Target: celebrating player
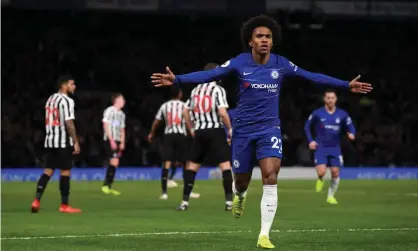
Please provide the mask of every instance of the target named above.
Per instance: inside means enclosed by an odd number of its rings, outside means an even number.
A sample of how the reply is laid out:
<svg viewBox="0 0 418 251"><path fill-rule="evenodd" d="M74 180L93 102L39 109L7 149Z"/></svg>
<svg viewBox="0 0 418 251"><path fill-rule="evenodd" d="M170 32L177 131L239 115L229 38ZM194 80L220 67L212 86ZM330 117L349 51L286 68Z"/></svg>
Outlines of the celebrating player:
<svg viewBox="0 0 418 251"><path fill-rule="evenodd" d="M225 210L229 212L232 208L232 175L230 159L230 151L225 137L224 126L227 128L229 137L230 138L232 131L229 117L227 111L228 106L225 90L214 81L212 82L200 84L192 90L191 94L184 112L186 123L193 136L190 160L187 166L187 169L184 175L184 182L183 199L180 205L177 209L181 211L187 210L189 205L189 198L194 185L196 175L202 162L206 159L219 166L222 171L223 184L225 195ZM217 67L217 64L209 63L204 68L208 70ZM192 129L192 123L189 114L193 117L194 126Z"/></svg>
<svg viewBox="0 0 418 251"><path fill-rule="evenodd" d="M119 165L119 159L121 156L122 152L125 148L125 120L126 116L122 110L125 104L125 100L122 94L118 93L112 97L112 101L113 105L107 108L104 112L102 121L103 125L104 135L103 137L105 149L107 155L108 161L108 166L106 171L106 175L102 189L102 193L107 194L120 195L120 192L112 188L112 186L116 172L116 170Z"/></svg>
<svg viewBox="0 0 418 251"><path fill-rule="evenodd" d="M33 213L37 213L40 208L40 201L48 183L56 168L59 168L61 172L59 183L59 187L61 195L61 204L59 211L63 213L80 213L81 209L69 207L70 176L73 163L72 156L80 153L80 148L75 126L74 101L67 95L73 94L76 88L74 80L71 76L62 76L58 78L59 91L48 98L45 107L45 122L46 134L44 146L45 150L45 169L37 184L36 197L32 204L31 209Z"/></svg>
<svg viewBox="0 0 418 251"><path fill-rule="evenodd" d="M178 163L185 163L189 144L189 140L187 136L187 133L183 116L183 111L185 107L185 103L181 101L182 97L182 89L174 87L171 90L171 100L164 103L160 108L157 113L150 132L148 136L148 141L151 143L154 137L156 131L161 121L164 120L166 124L164 134L163 142L161 150L161 158L163 162L163 166L161 176L162 196L161 194L160 199L167 200L168 198L167 189L169 168L175 168ZM174 170L172 170L172 174L174 175Z"/></svg>
<svg viewBox="0 0 418 251"><path fill-rule="evenodd" d="M335 91L331 90L324 91L324 100L325 106L314 111L309 117L305 124L305 133L309 143L309 148L315 151L314 156L318 179L316 185L316 191L321 193L324 183L323 178L325 175L327 166L331 167L331 172L332 180L328 191L327 202L331 204L338 204L338 203L334 196L337 190L340 180L339 175L339 171L343 164L343 159L340 147L340 139L341 131L343 128L347 130L347 135L350 140L355 140L355 129L351 119L347 113L347 112L337 107L336 106L337 97ZM313 139L311 132L311 127L315 126L315 139Z"/></svg>
<svg viewBox="0 0 418 251"><path fill-rule="evenodd" d="M237 117L234 126L234 133L232 139L232 152L234 164L235 181L233 187L235 194L232 213L238 218L242 215L248 187L251 177L253 166L252 159L252 152L256 153L262 173L263 191L261 202L261 229L258 240L257 246L264 248L275 248L269 238L270 229L273 222L277 207L277 176L281 166L282 146L279 113L279 92L284 78L290 76L296 76L304 78L318 84L328 85L341 88L345 88L357 93L369 93L372 89L371 84L359 82L360 75L350 82L337 79L322 74L309 72L297 66L284 57L270 52L274 44L278 44L280 39L280 27L275 20L265 16L258 16L250 19L242 25L241 38L245 48L249 51L227 61L220 67L207 71L196 72L183 75L174 75L167 66L166 73L154 73L151 77L152 81L157 87L175 84L198 83L203 83L219 79L233 73L238 79Z"/></svg>

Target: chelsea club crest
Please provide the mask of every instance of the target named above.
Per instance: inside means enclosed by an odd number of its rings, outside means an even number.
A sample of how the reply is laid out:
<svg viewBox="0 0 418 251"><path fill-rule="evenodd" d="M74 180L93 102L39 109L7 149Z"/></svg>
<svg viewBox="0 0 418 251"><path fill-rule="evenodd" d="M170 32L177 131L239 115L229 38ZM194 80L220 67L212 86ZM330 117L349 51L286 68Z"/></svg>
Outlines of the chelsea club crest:
<svg viewBox="0 0 418 251"><path fill-rule="evenodd" d="M271 77L274 79L278 79L279 77L279 72L276 70L275 70L271 72Z"/></svg>

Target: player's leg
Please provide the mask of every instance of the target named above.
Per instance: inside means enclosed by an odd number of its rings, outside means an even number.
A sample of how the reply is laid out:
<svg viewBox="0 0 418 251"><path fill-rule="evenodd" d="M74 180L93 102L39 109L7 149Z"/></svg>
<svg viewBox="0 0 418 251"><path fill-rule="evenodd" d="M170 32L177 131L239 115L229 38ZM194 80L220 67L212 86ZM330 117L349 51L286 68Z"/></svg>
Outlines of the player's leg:
<svg viewBox="0 0 418 251"><path fill-rule="evenodd" d="M39 211L40 207L40 201L50 179L54 172L54 169L48 168L45 168L43 173L40 177L37 183L35 199L32 203L31 208L32 213L36 213ZM48 156L45 157L46 161L46 166L48 167L49 163Z"/></svg>
<svg viewBox="0 0 418 251"><path fill-rule="evenodd" d="M232 210L232 206L233 192L232 187L233 179L232 174L231 165L230 161L227 161L220 163L219 166L222 172L222 177L223 185L225 196L225 209L226 211L230 211Z"/></svg>
<svg viewBox="0 0 418 251"><path fill-rule="evenodd" d="M317 180L315 190L316 188L316 192L320 192L323 190L324 182L324 176L326 175L327 163L328 163L327 158L328 157L319 150L316 150L314 154L314 162L316 166L316 170L318 178Z"/></svg>
<svg viewBox="0 0 418 251"><path fill-rule="evenodd" d="M119 167L120 162L119 155L118 157L112 158L110 161L110 166L113 166L114 168L114 172L113 172L110 180L109 183L110 190L111 194L115 195L119 195L122 193L116 190L112 187L114 180L114 179L116 175L117 168ZM117 153L118 155L120 154L118 153Z"/></svg>
<svg viewBox="0 0 418 251"><path fill-rule="evenodd" d="M168 199L167 188L168 180L168 176L171 165L172 167L172 162L168 160L165 160L168 158L164 158L161 175L161 184L162 194L159 198L164 200Z"/></svg>
<svg viewBox="0 0 418 251"><path fill-rule="evenodd" d="M204 159L206 150L208 149L206 137L205 132L197 132L196 135L191 144L190 155L190 159L187 163L183 177L184 179L183 195L183 199L180 205L176 210L184 211L188 209L189 204L189 200L194 186L196 175L200 167L200 163L202 163Z"/></svg>
<svg viewBox="0 0 418 251"><path fill-rule="evenodd" d="M342 156L340 155L338 156L332 156L331 161L330 159L331 171L331 182L330 186L328 190L327 201L330 204L338 204L338 202L335 197L335 192L336 194L340 181L340 168L343 164Z"/></svg>
<svg viewBox="0 0 418 251"><path fill-rule="evenodd" d="M62 161L60 167L61 171L60 174L59 186L61 197L61 205L59 209L60 212L65 213L80 213L81 211L80 209L69 206L70 185L71 169L73 164L72 157L72 151L71 147L66 149L62 149L60 157Z"/></svg>
<svg viewBox="0 0 418 251"><path fill-rule="evenodd" d="M188 209L190 196L192 192L194 185L197 173L198 172L200 168L200 164L192 161L189 161L187 167L186 165L186 170L184 175L184 179L183 196L180 206L176 209L180 211L185 211Z"/></svg>
<svg viewBox="0 0 418 251"><path fill-rule="evenodd" d="M173 160L175 160L175 156L174 151L175 151L175 147L173 144L173 135L166 135L163 140L161 149L160 153L161 159L163 163L161 173L161 185L162 193L160 197L160 199L164 200L168 199L167 188L167 186L169 171L173 163L172 159Z"/></svg>
<svg viewBox="0 0 418 251"><path fill-rule="evenodd" d="M111 157L113 158L110 158L108 162L109 162L108 166L106 170L106 174L104 182L102 188L103 193L108 194L112 194L117 195L121 194L119 192L111 188L114 181L115 176L117 167L119 166L119 158L115 157Z"/></svg>
<svg viewBox="0 0 418 251"><path fill-rule="evenodd" d="M225 196L225 211L232 211L232 198L233 196L232 185L233 180L232 176L231 163L230 161L231 157L231 151L229 146L225 138L225 133L223 129L215 129L213 132L213 137L211 137L210 146L208 152L208 157L214 164L218 165L222 172L223 185Z"/></svg>
<svg viewBox="0 0 418 251"><path fill-rule="evenodd" d="M251 179L253 167L253 163L252 158L254 151L252 140L248 135L240 135L236 133L233 135L231 144L233 165L234 179L232 187L234 195L233 203L232 208L232 213L236 218L240 218L243 215L247 192Z"/></svg>
<svg viewBox="0 0 418 251"><path fill-rule="evenodd" d="M260 205L261 213L261 228L258 239L257 246L264 248L274 248L274 245L270 241L269 235L272 224L274 220L278 205L277 178L281 167L282 149L281 132L279 128L275 128L259 136L256 142L257 152L257 158L259 161L261 171L263 187L263 193Z"/></svg>
<svg viewBox="0 0 418 251"><path fill-rule="evenodd" d="M175 162L171 167L170 171L171 171L167 182L167 186L170 188L176 187L178 186L177 182L174 181L174 177L176 173L178 167L181 167L181 163L177 162Z"/></svg>
<svg viewBox="0 0 418 251"><path fill-rule="evenodd" d="M119 154L118 150L113 150L111 147L110 142L106 141L105 142L105 149L107 157L107 165L105 179L103 183L102 190L103 194L111 194L118 195L121 193L111 188L113 187L112 186L116 172L116 169L119 165ZM119 148L119 144L117 144L118 146Z"/></svg>

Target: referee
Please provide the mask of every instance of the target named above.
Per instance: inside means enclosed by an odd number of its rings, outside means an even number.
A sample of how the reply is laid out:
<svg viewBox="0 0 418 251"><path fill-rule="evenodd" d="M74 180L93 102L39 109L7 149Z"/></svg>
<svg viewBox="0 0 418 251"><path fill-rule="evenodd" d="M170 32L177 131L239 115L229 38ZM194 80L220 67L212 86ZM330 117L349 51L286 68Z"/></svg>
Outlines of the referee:
<svg viewBox="0 0 418 251"><path fill-rule="evenodd" d="M175 171L178 165L182 165L186 162L188 147L189 149L189 139L187 136L185 121L183 117L183 111L185 108L185 103L181 101L183 95L181 89L173 86L170 91L171 99L163 104L160 108L157 113L150 132L148 136L148 141L151 143L155 135L157 129L161 121L165 120L165 128L161 151L160 155L163 162L161 177L162 194L159 198L164 200L168 199L167 190L169 169L172 168L170 180L174 187L177 185L172 179Z"/></svg>
<svg viewBox="0 0 418 251"><path fill-rule="evenodd" d="M48 183L56 168L60 169L60 174L59 187L61 195L61 205L58 212L67 213L81 213L80 209L69 206L70 176L70 171L73 165L72 155L79 154L80 148L75 126L74 101L68 95L73 94L76 88L73 77L67 75L59 77L57 83L59 88L58 92L50 96L47 101L45 107L45 124L46 134L44 146L45 152L45 167L44 172L37 183L36 196L31 206L32 213L37 213L40 208L40 201Z"/></svg>
<svg viewBox="0 0 418 251"><path fill-rule="evenodd" d="M186 169L184 176L184 181L183 200L177 210L184 211L188 209L190 195L194 185L196 175L202 162L207 159L220 167L222 171L224 192L226 201L225 210L229 212L232 208L232 176L230 160L230 151L225 134L224 127L227 127L227 135L230 140L232 133L232 129L230 120L227 111L228 105L225 90L215 82L206 83L200 84L192 90L191 95L186 104L187 106L184 111L187 127L192 133L193 140L191 150L191 157ZM214 63L210 63L205 66L204 70L209 70L217 67L218 65Z"/></svg>
<svg viewBox="0 0 418 251"><path fill-rule="evenodd" d="M120 195L120 192L112 188L112 186L116 172L116 169L119 165L119 159L121 156L122 152L125 148L125 120L126 116L122 110L125 104L125 99L121 93L117 93L112 97L112 101L113 105L104 110L102 122L104 133L103 139L104 141L104 146L108 160L108 165L105 178L104 183L102 187L102 193L107 194Z"/></svg>

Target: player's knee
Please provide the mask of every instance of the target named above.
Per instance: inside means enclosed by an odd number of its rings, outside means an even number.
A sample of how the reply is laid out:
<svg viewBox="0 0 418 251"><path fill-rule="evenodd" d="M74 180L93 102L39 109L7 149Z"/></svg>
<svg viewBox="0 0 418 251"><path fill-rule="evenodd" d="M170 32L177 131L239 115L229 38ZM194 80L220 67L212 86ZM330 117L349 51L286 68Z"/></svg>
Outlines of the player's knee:
<svg viewBox="0 0 418 251"><path fill-rule="evenodd" d="M220 169L223 171L227 170L231 170L231 163L228 161L224 162L223 162L219 164Z"/></svg>
<svg viewBox="0 0 418 251"><path fill-rule="evenodd" d="M340 172L339 168L336 167L331 169L331 174L332 178L338 178L340 174Z"/></svg>
<svg viewBox="0 0 418 251"><path fill-rule="evenodd" d="M61 170L61 176L70 176L71 175L71 171L69 170Z"/></svg>
<svg viewBox="0 0 418 251"><path fill-rule="evenodd" d="M264 173L262 178L263 180L263 184L266 185L273 185L277 184L277 172L272 171L270 172L266 172Z"/></svg>
<svg viewBox="0 0 418 251"><path fill-rule="evenodd" d="M110 163L111 165L116 167L119 166L119 159L117 158L112 158L110 161Z"/></svg>
<svg viewBox="0 0 418 251"><path fill-rule="evenodd" d="M51 169L48 168L44 170L44 174L48 175L50 177L53 175L54 171L55 170Z"/></svg>
<svg viewBox="0 0 418 251"><path fill-rule="evenodd" d="M188 164L187 169L187 170L191 170L197 172L199 170L200 166L200 164L192 162L191 160Z"/></svg>
<svg viewBox="0 0 418 251"><path fill-rule="evenodd" d="M171 167L171 161L165 161L163 165L165 169L170 169Z"/></svg>
<svg viewBox="0 0 418 251"><path fill-rule="evenodd" d="M316 167L318 176L322 177L325 176L326 172L326 166L322 165Z"/></svg>

